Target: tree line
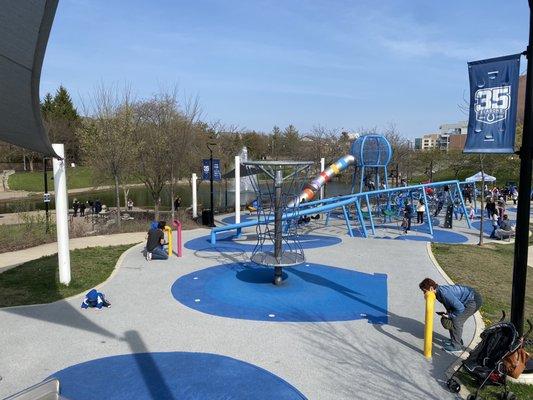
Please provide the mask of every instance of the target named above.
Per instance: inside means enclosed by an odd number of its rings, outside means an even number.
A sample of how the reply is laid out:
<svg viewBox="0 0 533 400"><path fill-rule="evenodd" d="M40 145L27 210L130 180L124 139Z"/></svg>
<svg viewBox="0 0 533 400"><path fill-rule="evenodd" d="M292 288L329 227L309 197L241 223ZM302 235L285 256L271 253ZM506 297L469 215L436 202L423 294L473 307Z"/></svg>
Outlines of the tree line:
<svg viewBox="0 0 533 400"><path fill-rule="evenodd" d="M316 126L303 135L293 124L282 129L276 126L269 132L261 132L225 125L219 122L205 122L198 98L179 99L178 89L164 90L150 97L139 99L134 97L130 88L100 85L84 106L83 117L78 113L66 88L60 86L54 96L47 94L42 101L41 110L46 129L52 142L64 143L67 161L91 167L96 182L110 179L115 185L116 208L120 210L120 188L127 182L136 181L144 183L151 195L155 209L158 214L163 189L168 185L173 199L175 185L179 180L190 179L192 173L201 172L201 160L208 156L207 143L218 143L213 149L215 158L220 158L223 174L233 168L234 157L246 145L250 159L285 159L314 161L317 170L323 157L329 164L349 152L353 137L347 132ZM426 180L461 179L480 170L481 160L486 173L497 176L500 181L517 180L519 160L515 155L486 155L483 160L477 155L468 155L458 151L443 151L439 150L415 151L411 142L401 135L393 124L380 132L375 128L359 128L359 134L382 133L391 143L393 155L389 168L391 183L395 184L402 178L413 184ZM4 144L0 150L2 155L0 161L9 162L24 157L32 170L34 162L42 160L38 154ZM336 178L349 182L353 169ZM517 130L517 141L521 136L521 125ZM117 224L121 223L117 212Z"/></svg>

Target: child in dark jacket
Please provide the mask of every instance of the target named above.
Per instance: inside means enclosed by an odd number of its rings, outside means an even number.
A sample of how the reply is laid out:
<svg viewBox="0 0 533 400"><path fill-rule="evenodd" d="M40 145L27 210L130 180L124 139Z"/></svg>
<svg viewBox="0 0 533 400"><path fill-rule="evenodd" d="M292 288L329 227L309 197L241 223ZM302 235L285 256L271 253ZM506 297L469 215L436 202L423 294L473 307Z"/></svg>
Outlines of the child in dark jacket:
<svg viewBox="0 0 533 400"><path fill-rule="evenodd" d="M86 295L84 300L81 305L81 308L85 309L90 308L95 308L102 309L102 307L110 307L111 305L105 298L103 293L99 292L95 289L91 289Z"/></svg>

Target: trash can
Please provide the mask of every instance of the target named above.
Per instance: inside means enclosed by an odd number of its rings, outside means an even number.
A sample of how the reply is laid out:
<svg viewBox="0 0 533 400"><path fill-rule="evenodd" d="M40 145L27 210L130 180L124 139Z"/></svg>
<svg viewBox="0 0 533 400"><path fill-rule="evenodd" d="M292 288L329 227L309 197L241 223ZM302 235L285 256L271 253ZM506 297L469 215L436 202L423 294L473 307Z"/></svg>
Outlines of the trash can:
<svg viewBox="0 0 533 400"><path fill-rule="evenodd" d="M452 205L448 205L446 208L445 220L444 224L444 228L446 228L451 229L453 224L453 210L454 206Z"/></svg>
<svg viewBox="0 0 533 400"><path fill-rule="evenodd" d="M209 209L205 209L203 210L202 211L202 225L208 226L212 226L214 222L213 214L211 210Z"/></svg>

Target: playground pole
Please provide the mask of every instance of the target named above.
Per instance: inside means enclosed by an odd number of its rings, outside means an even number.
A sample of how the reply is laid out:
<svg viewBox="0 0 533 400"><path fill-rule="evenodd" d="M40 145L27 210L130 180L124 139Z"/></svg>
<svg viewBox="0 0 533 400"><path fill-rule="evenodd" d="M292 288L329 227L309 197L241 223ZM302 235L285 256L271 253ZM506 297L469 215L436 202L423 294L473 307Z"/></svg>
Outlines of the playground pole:
<svg viewBox="0 0 533 400"><path fill-rule="evenodd" d="M528 59L524 122L521 149L520 147L519 154L521 161L520 168L516 234L515 242L511 310L511 321L522 336L523 330L527 270L530 206L532 167L533 125L533 22L533 14L531 9L533 4L533 0L529 0L530 13L529 40L526 55Z"/></svg>
<svg viewBox="0 0 533 400"><path fill-rule="evenodd" d="M429 291L425 291L425 305L426 303L425 312L425 320L424 343L424 356L428 359L432 359L432 348L434 317L434 305L436 297L435 292Z"/></svg>
<svg viewBox="0 0 533 400"><path fill-rule="evenodd" d="M197 218L198 215L197 210L197 177L196 173L192 173L192 214L193 218Z"/></svg>
<svg viewBox="0 0 533 400"><path fill-rule="evenodd" d="M235 162L234 160L235 170L235 223L240 223L240 216L241 218L240 211L240 207L241 203L240 196L240 156L235 156Z"/></svg>
<svg viewBox="0 0 533 400"><path fill-rule="evenodd" d="M281 263L282 249L282 209L281 205L282 199L282 195L281 191L283 182L282 171L280 170L276 170L275 182L274 187L275 187L274 196L274 256L276 264ZM282 266L276 265L275 268L274 284L278 285L282 283Z"/></svg>
<svg viewBox="0 0 533 400"><path fill-rule="evenodd" d="M64 156L64 144L52 144L54 151L61 159L53 158L53 164L54 184L56 200L55 202L56 212L56 221L58 248L59 282L65 285L69 285L71 278L69 246L68 215L68 202L66 180L66 162Z"/></svg>
<svg viewBox="0 0 533 400"><path fill-rule="evenodd" d="M320 170L322 173L325 169L325 158L321 158L320 161ZM320 189L320 199L321 201L324 197L324 184Z"/></svg>

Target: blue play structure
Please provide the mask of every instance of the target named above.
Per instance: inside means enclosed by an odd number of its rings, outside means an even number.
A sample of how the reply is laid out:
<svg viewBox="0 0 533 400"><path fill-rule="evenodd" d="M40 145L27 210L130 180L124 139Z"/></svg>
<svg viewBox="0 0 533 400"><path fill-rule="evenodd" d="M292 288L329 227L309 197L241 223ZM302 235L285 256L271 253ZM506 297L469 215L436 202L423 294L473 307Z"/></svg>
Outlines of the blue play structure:
<svg viewBox="0 0 533 400"><path fill-rule="evenodd" d="M366 188L370 188L370 185L364 185L366 178L373 179L375 189L379 189L382 181L386 189L387 187L387 166L390 161L392 154L392 149L390 144L384 136L380 135L365 135L353 142L350 153L355 157L357 169L359 173L359 194ZM356 180L357 172L354 172L352 182L352 193L355 193ZM367 172L370 168L370 173ZM380 178L382 174L383 179Z"/></svg>
<svg viewBox="0 0 533 400"><path fill-rule="evenodd" d="M301 215L312 215L322 213L329 213L335 210L341 210L350 237L356 236L353 222L357 221L363 237L368 237L369 228L374 236L375 234L376 217L399 218L403 213L402 203L396 205L394 199L408 199L413 202L420 197L424 199L427 230L430 235L434 235L433 224L430 212L430 204L426 189L438 190L448 186L451 198L458 198L464 213L468 215L462 194L459 186L460 182L456 180L451 181L434 182L424 184L378 190L346 195L308 202L288 210L282 217L284 221L296 219ZM272 223L272 219L266 218L257 219L234 224L216 227L211 230L211 244L216 244L218 234L229 231L236 231L236 235L240 235L243 228L263 224ZM371 210L372 199L376 199L374 204L383 204L376 210ZM361 205L363 200L367 205L367 210L363 212ZM471 223L467 217L467 226L471 229ZM329 221L329 214L326 220L326 225ZM350 207L354 209L353 216Z"/></svg>
<svg viewBox="0 0 533 400"><path fill-rule="evenodd" d="M357 236L357 230L363 237L367 238L370 230L374 236L376 232L376 218L382 218L384 222L391 222L402 218L406 201L413 203L419 199L423 199L425 206L425 217L427 230L430 235L434 235L433 223L430 211L430 201L434 201L427 193L446 192L446 200L463 211L464 215L468 215L461 190L460 182L456 180L437 182L394 188L387 188L387 166L392 156L392 148L386 138L380 135L365 135L356 140L351 147L351 154L355 159L356 170L354 170L352 181L352 193L341 196L305 202L297 202L286 208L281 218L285 224L285 230L302 215L313 215L321 213L327 213L326 226L329 222L330 212L341 211L350 237ZM242 228L261 225L268 225L273 223L273 219L268 216L259 214L257 219L245 221L238 224L231 224L213 228L211 232L211 244L216 244L218 234L229 231L236 231L237 236L241 236ZM469 228L471 228L470 220L466 219ZM355 184L358 177L359 185ZM354 193L357 186L358 192Z"/></svg>

